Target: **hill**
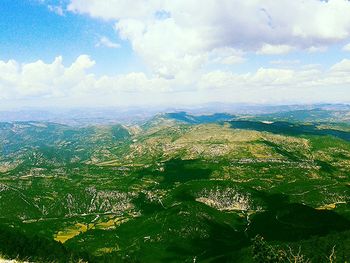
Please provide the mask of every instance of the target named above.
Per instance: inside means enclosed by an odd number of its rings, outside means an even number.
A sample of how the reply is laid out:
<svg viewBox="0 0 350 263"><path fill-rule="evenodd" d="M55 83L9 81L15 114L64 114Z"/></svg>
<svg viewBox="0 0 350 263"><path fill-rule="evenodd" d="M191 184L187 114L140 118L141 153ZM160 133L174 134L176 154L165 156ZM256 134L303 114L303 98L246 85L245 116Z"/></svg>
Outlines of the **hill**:
<svg viewBox="0 0 350 263"><path fill-rule="evenodd" d="M350 182L349 178L350 158L350 132L340 128L342 122L297 122L281 120L268 121L223 114L198 116L182 112L158 115L138 126L111 125L78 127L42 122L13 122L0 124L0 222L5 229L14 229L22 236L26 247L34 235L39 240L46 240L51 247L25 251L18 255L27 260L47 259L39 251L65 251L91 262L165 262L253 262L252 241L256 235L263 236L271 246L279 248L289 246L294 249L302 245L302 252L310 258L319 259L320 250L309 251L317 242L322 243L322 253L326 254L336 245L337 260L342 263L350 257L345 244L349 240L350 224ZM1 247L0 252L14 258L17 250ZM7 232L3 230L0 237L6 238ZM63 261L58 257L49 259L59 262Z"/></svg>

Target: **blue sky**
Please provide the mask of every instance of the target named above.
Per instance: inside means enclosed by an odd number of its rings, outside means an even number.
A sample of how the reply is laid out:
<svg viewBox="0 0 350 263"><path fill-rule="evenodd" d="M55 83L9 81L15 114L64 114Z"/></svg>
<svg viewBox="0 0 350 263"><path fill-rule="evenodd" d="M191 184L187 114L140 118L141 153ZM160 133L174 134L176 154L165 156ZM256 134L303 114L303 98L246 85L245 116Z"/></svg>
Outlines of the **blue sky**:
<svg viewBox="0 0 350 263"><path fill-rule="evenodd" d="M348 71L350 67L350 2L346 0L331 0L327 2L317 0L275 1L268 0L252 1L224 0L220 2L212 0L171 1L167 0L134 0L132 7L127 0L72 0L58 1L36 0L1 0L0 5L0 99L1 105L13 105L17 107L47 103L68 106L82 105L97 106L179 104L195 104L207 102L290 103L349 102L350 98Z"/></svg>
<svg viewBox="0 0 350 263"><path fill-rule="evenodd" d="M6 60L13 59L23 62L32 62L40 59L46 62L51 62L57 55L63 55L65 64L71 64L80 54L89 54L96 62L95 71L99 74L110 74L118 72L122 73L143 68L142 63L133 53L129 43L120 39L113 28L113 23L99 19L92 19L87 16L73 14L68 12L63 15L59 15L53 12L48 9L48 2L44 2L32 0L2 0L0 3L0 12L5 15L1 16L0 21L0 42L1 60ZM107 36L112 41L120 43L121 47L111 52L110 48L96 46L101 36ZM52 1L51 4L59 4L59 1Z"/></svg>

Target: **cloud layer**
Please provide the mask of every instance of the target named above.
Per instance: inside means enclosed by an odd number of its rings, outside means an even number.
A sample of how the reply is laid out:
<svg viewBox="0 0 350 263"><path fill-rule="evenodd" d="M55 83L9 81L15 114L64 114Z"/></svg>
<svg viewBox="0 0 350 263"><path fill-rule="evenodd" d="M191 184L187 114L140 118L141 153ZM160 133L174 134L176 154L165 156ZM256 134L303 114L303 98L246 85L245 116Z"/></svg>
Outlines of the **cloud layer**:
<svg viewBox="0 0 350 263"><path fill-rule="evenodd" d="M168 79L157 76L150 77L143 73L132 72L132 73L110 76L97 76L89 72L96 63L86 55L80 55L71 65L64 66L62 57L58 57L51 63L45 63L41 60L32 63L22 64L12 60L6 62L0 60L0 99L13 100L18 100L26 98L43 99L72 98L86 97L93 98L107 98L111 101L119 102L126 99L129 104L150 103L173 105L171 103L186 102L185 96L191 101L197 103L213 101L238 102L274 102L279 103L288 102L350 101L350 92L348 92L350 83L350 59L343 59L326 70L322 70L314 66L302 66L298 69L272 67L268 68L261 68L254 72L238 74L229 71L217 70L196 75L196 80L190 80L186 83L178 79ZM154 100L163 100L161 103ZM136 101L138 95L140 101ZM133 97L135 101L130 101Z"/></svg>
<svg viewBox="0 0 350 263"><path fill-rule="evenodd" d="M100 47L115 48L119 48L121 47L120 44L116 43L112 41L108 38L104 36L102 36L99 40L96 45L96 47Z"/></svg>

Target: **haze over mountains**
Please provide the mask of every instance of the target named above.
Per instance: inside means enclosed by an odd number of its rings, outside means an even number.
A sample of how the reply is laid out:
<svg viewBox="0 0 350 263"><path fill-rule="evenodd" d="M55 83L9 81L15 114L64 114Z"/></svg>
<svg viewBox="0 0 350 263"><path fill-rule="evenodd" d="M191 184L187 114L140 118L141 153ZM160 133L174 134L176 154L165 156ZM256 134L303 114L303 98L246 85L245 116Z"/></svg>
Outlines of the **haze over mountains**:
<svg viewBox="0 0 350 263"><path fill-rule="evenodd" d="M123 123L127 124L136 123L142 123L154 115L162 113L179 112L186 112L197 115L221 113L244 115L252 114L257 115L276 113L276 115L290 114L291 111L300 111L295 118L300 118L303 110L307 116L309 110L313 110L316 115L318 110L322 119L322 111L329 110L346 114L350 107L348 104L337 104L283 105L239 104L209 103L196 106L191 105L175 107L122 107L76 108L29 108L0 110L0 121L4 122L21 121L42 121L73 125L83 125L102 124ZM286 116L287 119L293 116Z"/></svg>

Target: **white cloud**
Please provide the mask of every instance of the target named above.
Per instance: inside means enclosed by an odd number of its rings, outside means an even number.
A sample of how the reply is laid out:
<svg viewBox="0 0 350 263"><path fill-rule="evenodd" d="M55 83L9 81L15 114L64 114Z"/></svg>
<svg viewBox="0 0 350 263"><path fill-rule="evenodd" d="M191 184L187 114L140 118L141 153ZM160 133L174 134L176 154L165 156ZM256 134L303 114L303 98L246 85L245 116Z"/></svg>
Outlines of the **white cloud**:
<svg viewBox="0 0 350 263"><path fill-rule="evenodd" d="M120 48L121 46L120 44L113 42L108 38L104 36L102 36L99 40L96 45L96 47L102 47L100 46L111 48Z"/></svg>
<svg viewBox="0 0 350 263"><path fill-rule="evenodd" d="M210 62L215 63L229 65L242 63L245 61L244 54L242 51L231 48L226 47L224 48L218 48L213 50L208 54Z"/></svg>
<svg viewBox="0 0 350 263"><path fill-rule="evenodd" d="M159 92L171 91L171 86L166 79L156 77L150 78L143 73L130 73L122 75L96 77L95 75L88 72L96 63L87 55L81 55L70 65L66 67L63 63L63 58L60 56L55 58L52 63L46 63L40 60L30 63L21 64L13 60L6 62L0 60L0 100L37 98L37 99L58 97L65 98L82 95L84 96L105 95L115 94L119 92Z"/></svg>
<svg viewBox="0 0 350 263"><path fill-rule="evenodd" d="M67 8L71 12L91 15L92 17L115 21L115 28L123 39L130 41L134 50L145 62L156 75L170 79L179 75L188 76L201 69L204 65L213 63L220 64L234 64L244 62L244 53L253 52L262 55L278 55L287 53L297 50L304 50L312 52L324 51L327 46L344 40L350 37L350 2L346 0L331 0L327 1L313 0L278 0L221 0L135 0L131 8L129 0L71 0ZM166 15L159 16L159 12Z"/></svg>
<svg viewBox="0 0 350 263"><path fill-rule="evenodd" d="M307 51L311 52L309 53L323 52L327 51L327 47L323 46L316 46L318 47L314 46L312 46L308 48Z"/></svg>
<svg viewBox="0 0 350 263"><path fill-rule="evenodd" d="M270 64L282 66L290 66L297 65L301 63L301 61L297 59L295 60L289 60L277 59L279 60L274 60L269 62Z"/></svg>
<svg viewBox="0 0 350 263"><path fill-rule="evenodd" d="M279 55L288 53L294 50L295 50L295 48L291 46L287 45L279 45L263 44L263 45L260 50L257 51L257 54L268 55Z"/></svg>
<svg viewBox="0 0 350 263"><path fill-rule="evenodd" d="M349 87L350 83L350 60L345 59L335 64L327 70L322 70L314 66L292 69L275 67L261 68L254 72L237 74L229 71L217 70L209 72L201 72L191 78L180 75L168 79L157 75L149 76L141 72L133 72L126 74L99 77L89 72L96 63L87 55L80 55L71 65L64 66L62 57L58 57L51 63L46 63L40 60L32 63L22 64L13 60L7 61L0 61L0 101L30 100L34 99L41 102L56 99L64 99L72 104L83 103L90 103L95 106L98 101L103 105L116 103L133 104L155 104L160 103L170 105L187 101L194 103L199 102L217 101L228 102L295 102L344 101L350 101Z"/></svg>
<svg viewBox="0 0 350 263"><path fill-rule="evenodd" d="M204 74L201 78L198 84L199 90L206 91L210 95L212 99L216 98L217 101L234 102L269 103L304 103L327 102L350 102L350 92L349 88L350 80L350 68L347 62L341 62L328 69L330 70L323 71L313 68L308 68L296 70L275 68L259 68L255 73L240 74L236 74L226 71L215 71Z"/></svg>
<svg viewBox="0 0 350 263"><path fill-rule="evenodd" d="M343 59L343 60L337 63L331 67L331 70L334 72L346 72L346 73L350 72L350 60L348 59Z"/></svg>
<svg viewBox="0 0 350 263"><path fill-rule="evenodd" d="M291 83L295 80L295 76L296 72L294 70L288 69L263 68L260 68L250 80L252 83L256 83L256 85L267 86L265 85L272 86L282 87Z"/></svg>
<svg viewBox="0 0 350 263"><path fill-rule="evenodd" d="M350 51L350 43L349 43L345 45L344 45L342 49L345 51Z"/></svg>
<svg viewBox="0 0 350 263"><path fill-rule="evenodd" d="M130 5L130 0L73 0L68 6L68 10L75 12L82 13L87 13L93 17L102 18L108 20L112 20L129 18L133 18L146 19L153 16L156 11L161 9L162 4L163 0L133 0L132 5Z"/></svg>
<svg viewBox="0 0 350 263"><path fill-rule="evenodd" d="M49 11L50 11L58 15L62 16L64 15L64 11L62 7L63 6L58 6L48 5L48 7Z"/></svg>
<svg viewBox="0 0 350 263"><path fill-rule="evenodd" d="M69 94L78 87L81 82L89 78L91 75L87 74L86 70L92 67L95 62L85 55L80 55L70 67L65 67L62 63L62 57L57 57L51 64L47 64L40 60L32 63L20 64L12 60L7 62L0 61L0 87L7 92L4 92L8 98L14 98L41 97L64 96Z"/></svg>

